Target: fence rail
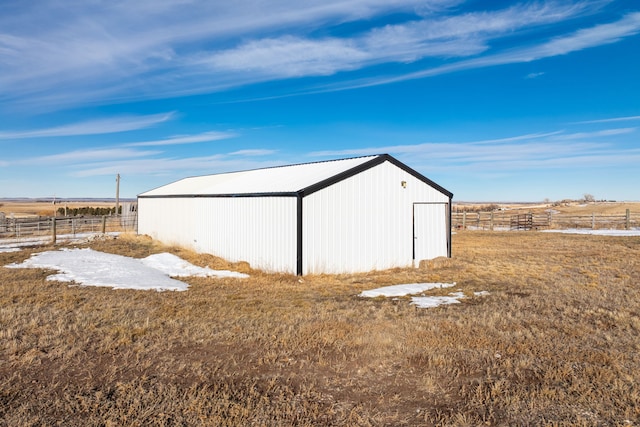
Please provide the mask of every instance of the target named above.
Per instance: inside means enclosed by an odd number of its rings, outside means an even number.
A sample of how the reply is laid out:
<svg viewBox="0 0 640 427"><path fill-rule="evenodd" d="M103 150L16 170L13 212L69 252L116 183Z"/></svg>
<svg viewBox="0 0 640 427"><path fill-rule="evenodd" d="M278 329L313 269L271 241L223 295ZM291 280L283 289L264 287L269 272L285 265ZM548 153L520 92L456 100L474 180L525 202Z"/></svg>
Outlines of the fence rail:
<svg viewBox="0 0 640 427"><path fill-rule="evenodd" d="M96 234L121 231L133 231L137 230L137 217L133 216L104 216L100 217L59 217L55 218L51 217L27 218L0 218L0 239L8 239L23 240L31 238L40 238L48 236L55 242L58 236L76 236L79 234Z"/></svg>
<svg viewBox="0 0 640 427"><path fill-rule="evenodd" d="M575 228L590 229L631 229L640 227L640 213L632 213L627 210L625 214L603 215L594 213L585 215L573 215L550 213L533 213L517 214L507 211L481 212L452 212L452 229L506 230L559 229ZM79 234L96 234L121 231L137 231L137 216L132 215L127 216L70 217L8 218L0 217L0 239L8 239L23 240L35 237L41 238L49 235L54 243L58 236L68 235L75 236Z"/></svg>
<svg viewBox="0 0 640 427"><path fill-rule="evenodd" d="M640 227L640 213L633 213L628 210L624 213L607 215L593 213L581 215L574 215L549 212L541 213L515 213L508 211L478 212L452 212L452 228L458 229L502 230L563 229L575 228L588 229L631 229Z"/></svg>

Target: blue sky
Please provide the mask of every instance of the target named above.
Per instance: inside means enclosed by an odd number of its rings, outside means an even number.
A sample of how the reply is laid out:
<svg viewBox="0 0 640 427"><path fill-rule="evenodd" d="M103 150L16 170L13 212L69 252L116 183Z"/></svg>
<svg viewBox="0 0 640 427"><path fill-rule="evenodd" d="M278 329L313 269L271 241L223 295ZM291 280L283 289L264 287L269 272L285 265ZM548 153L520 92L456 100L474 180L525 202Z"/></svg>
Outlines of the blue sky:
<svg viewBox="0 0 640 427"><path fill-rule="evenodd" d="M640 4L635 0L534 1L390 0L238 0L231 2L196 0L145 0L129 1L41 0L37 4L16 0L0 2L0 197L115 197L115 174L121 174L120 196L131 197L182 177L380 153L391 154L454 193L454 201L534 201L579 198L588 193L599 199L640 200Z"/></svg>

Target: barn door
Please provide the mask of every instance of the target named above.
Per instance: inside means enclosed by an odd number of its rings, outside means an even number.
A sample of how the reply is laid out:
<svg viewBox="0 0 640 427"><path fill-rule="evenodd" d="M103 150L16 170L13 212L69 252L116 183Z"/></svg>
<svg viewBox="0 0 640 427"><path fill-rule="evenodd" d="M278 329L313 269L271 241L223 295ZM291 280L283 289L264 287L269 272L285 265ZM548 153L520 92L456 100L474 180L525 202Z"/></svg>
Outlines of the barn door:
<svg viewBox="0 0 640 427"><path fill-rule="evenodd" d="M431 259L442 256L448 256L448 248L447 203L414 203L413 208L413 258L415 262L427 259Z"/></svg>

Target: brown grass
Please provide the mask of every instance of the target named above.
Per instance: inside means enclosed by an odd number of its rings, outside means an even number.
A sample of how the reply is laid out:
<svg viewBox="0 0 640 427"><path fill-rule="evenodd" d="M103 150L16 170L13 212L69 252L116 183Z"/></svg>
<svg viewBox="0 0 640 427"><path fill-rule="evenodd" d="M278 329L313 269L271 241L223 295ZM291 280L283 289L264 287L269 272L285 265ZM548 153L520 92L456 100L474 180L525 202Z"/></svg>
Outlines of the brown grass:
<svg viewBox="0 0 640 427"><path fill-rule="evenodd" d="M168 250L196 264L251 272L250 280L189 278L188 292L116 291L104 288L76 287L45 280L48 271L0 268L0 425L118 426L123 425L472 425L635 425L640 422L640 238L580 236L539 233L497 233L465 232L454 235L454 259L442 262L424 263L421 269L402 269L353 275L295 277L254 272L245 264L230 265L215 257L162 246L150 240L131 236L90 244L94 249L138 257ZM359 291L385 285L424 281L457 282L457 287L431 292L444 294L461 288L468 296L461 304L418 310L405 297L398 300L358 298ZM23 260L43 248L0 254L0 266ZM473 291L490 291L489 296L473 297Z"/></svg>
<svg viewBox="0 0 640 427"><path fill-rule="evenodd" d="M465 211L474 212L489 212L498 208L503 208L512 213L524 212L543 213L550 209L566 215L589 215L593 214L600 215L625 215L626 209L629 209L631 213L636 213L640 212L640 202L592 202L588 203L575 201L564 203L559 202L539 203L486 203L482 204L466 203L453 203L453 210L461 212Z"/></svg>

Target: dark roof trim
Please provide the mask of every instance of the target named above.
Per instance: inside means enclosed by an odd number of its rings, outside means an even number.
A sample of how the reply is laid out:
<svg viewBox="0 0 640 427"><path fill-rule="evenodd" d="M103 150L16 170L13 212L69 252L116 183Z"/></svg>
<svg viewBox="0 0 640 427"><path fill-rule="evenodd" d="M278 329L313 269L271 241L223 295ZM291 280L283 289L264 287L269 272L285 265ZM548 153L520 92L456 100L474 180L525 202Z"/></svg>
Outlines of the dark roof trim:
<svg viewBox="0 0 640 427"><path fill-rule="evenodd" d="M377 165L382 163L384 160L380 161L380 155L362 164L321 181L305 188L299 190L299 194L303 197L307 196L332 185L346 179L356 175Z"/></svg>
<svg viewBox="0 0 640 427"><path fill-rule="evenodd" d="M298 192L274 192L272 193L241 193L219 194L186 194L164 195L139 195L138 198L152 199L155 198L165 199L170 198L236 198L259 197L298 197Z"/></svg>
<svg viewBox="0 0 640 427"><path fill-rule="evenodd" d="M371 160L341 173L300 190L299 193L304 197L358 174L364 171L388 161L408 173L432 187L447 196L451 199L454 194L450 192L421 174L388 154L380 154Z"/></svg>

